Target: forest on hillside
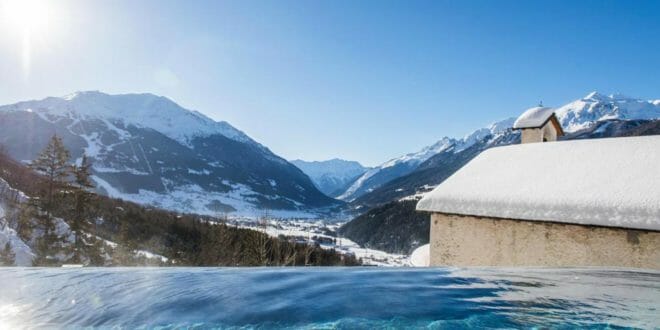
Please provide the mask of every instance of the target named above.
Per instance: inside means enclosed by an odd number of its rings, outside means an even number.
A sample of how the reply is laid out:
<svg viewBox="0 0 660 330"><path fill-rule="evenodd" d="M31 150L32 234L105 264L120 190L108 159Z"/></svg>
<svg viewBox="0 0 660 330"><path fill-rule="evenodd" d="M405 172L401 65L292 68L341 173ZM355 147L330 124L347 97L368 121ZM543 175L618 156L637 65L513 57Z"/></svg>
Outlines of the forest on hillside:
<svg viewBox="0 0 660 330"><path fill-rule="evenodd" d="M418 199L393 201L372 209L340 227L339 233L364 247L400 254L409 254L418 247L429 242L430 215L425 212L419 212L415 209Z"/></svg>
<svg viewBox="0 0 660 330"><path fill-rule="evenodd" d="M223 218L176 213L100 195L92 192L94 187L89 158L83 156L75 165L70 163L69 154L59 137L53 136L49 144L38 157L27 166L11 158L0 147L0 179L5 182L0 187L0 203L4 206L5 214L2 225L13 229L19 238L31 248L35 256L31 263L36 266L58 266L64 264L81 264L91 266L136 266L140 265L183 266L306 266L359 265L360 261L353 256L321 248L318 244L296 242L294 238L269 236L264 232L232 226ZM11 265L15 256L9 241L0 250L0 263ZM159 255L163 258L149 258L150 254Z"/></svg>

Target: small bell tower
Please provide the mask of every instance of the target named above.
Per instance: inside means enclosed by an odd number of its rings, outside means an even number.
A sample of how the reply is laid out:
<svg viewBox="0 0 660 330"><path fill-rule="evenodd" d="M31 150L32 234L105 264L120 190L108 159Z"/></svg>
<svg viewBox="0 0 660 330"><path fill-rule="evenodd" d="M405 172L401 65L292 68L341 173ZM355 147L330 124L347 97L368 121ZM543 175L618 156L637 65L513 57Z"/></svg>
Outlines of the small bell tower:
<svg viewBox="0 0 660 330"><path fill-rule="evenodd" d="M525 111L515 122L513 128L521 130L521 143L551 142L557 140L557 138L564 135L563 129L552 108L543 107L541 102L538 107L531 108Z"/></svg>

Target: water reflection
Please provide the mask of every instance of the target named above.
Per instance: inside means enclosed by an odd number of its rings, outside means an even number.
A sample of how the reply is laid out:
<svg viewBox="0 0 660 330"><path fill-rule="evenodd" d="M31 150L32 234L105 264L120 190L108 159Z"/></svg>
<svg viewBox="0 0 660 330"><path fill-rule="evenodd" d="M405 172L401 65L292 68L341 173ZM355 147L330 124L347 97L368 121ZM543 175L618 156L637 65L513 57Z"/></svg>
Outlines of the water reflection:
<svg viewBox="0 0 660 330"><path fill-rule="evenodd" d="M273 328L324 328L421 327L428 328L479 327L508 328L541 326L602 328L613 326L652 327L660 324L657 314L660 307L660 273L594 269L418 269L344 268L238 269L192 268L62 269L0 268L0 283L4 284L0 297L0 323L11 328L18 326L55 327L168 326L200 326L204 328L241 326Z"/></svg>

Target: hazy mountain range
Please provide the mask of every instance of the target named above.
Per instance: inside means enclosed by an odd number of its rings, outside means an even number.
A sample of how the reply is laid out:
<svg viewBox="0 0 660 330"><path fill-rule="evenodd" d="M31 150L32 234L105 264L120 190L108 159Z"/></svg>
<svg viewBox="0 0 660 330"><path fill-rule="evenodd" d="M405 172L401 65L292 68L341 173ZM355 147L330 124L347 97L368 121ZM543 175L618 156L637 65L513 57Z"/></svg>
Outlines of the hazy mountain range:
<svg viewBox="0 0 660 330"><path fill-rule="evenodd" d="M329 196L336 197L345 192L349 185L353 183L356 179L370 169L355 161L349 161L335 158L330 160L322 161L314 161L294 160L290 162L295 165L311 178L314 183L319 190Z"/></svg>

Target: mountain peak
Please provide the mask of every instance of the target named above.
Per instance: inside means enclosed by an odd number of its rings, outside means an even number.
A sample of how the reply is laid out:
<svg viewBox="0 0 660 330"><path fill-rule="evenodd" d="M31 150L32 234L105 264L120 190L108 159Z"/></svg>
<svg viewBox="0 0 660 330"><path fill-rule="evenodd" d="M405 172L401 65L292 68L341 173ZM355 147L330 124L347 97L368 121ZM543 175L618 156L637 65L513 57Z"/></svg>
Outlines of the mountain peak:
<svg viewBox="0 0 660 330"><path fill-rule="evenodd" d="M624 94L620 93L615 93L607 95L605 94L600 93L596 91L593 91L582 98L582 100L603 101L629 100L635 100L635 98L633 98Z"/></svg>
<svg viewBox="0 0 660 330"><path fill-rule="evenodd" d="M584 97L582 98L585 100L600 100L606 98L607 96L598 92L599 91L592 91Z"/></svg>
<svg viewBox="0 0 660 330"><path fill-rule="evenodd" d="M26 110L33 110L40 113L69 117L74 120L82 118L95 118L103 120L111 119L123 122L124 124L153 129L187 146L194 137L219 134L236 141L258 145L244 133L223 121L218 122L197 111L185 109L169 98L149 93L111 94L93 90L94 91L80 91L69 94L63 97L49 97L42 100L23 102L14 105L15 108Z"/></svg>
<svg viewBox="0 0 660 330"><path fill-rule="evenodd" d="M490 130L492 134L494 134L502 132L513 127L514 122L516 121L516 117L510 117L503 120L497 121L493 123L489 126L489 130Z"/></svg>
<svg viewBox="0 0 660 330"><path fill-rule="evenodd" d="M97 90L93 90L91 91L77 91L73 93L68 94L62 97L62 99L69 101L82 97L93 95L108 95Z"/></svg>
<svg viewBox="0 0 660 330"><path fill-rule="evenodd" d="M597 92L591 92L586 97L560 107L554 110L565 132L573 132L590 126L599 121L613 119L628 120L639 119L648 120L660 118L660 106L652 101L643 100L629 97L621 94L613 94L606 96Z"/></svg>

